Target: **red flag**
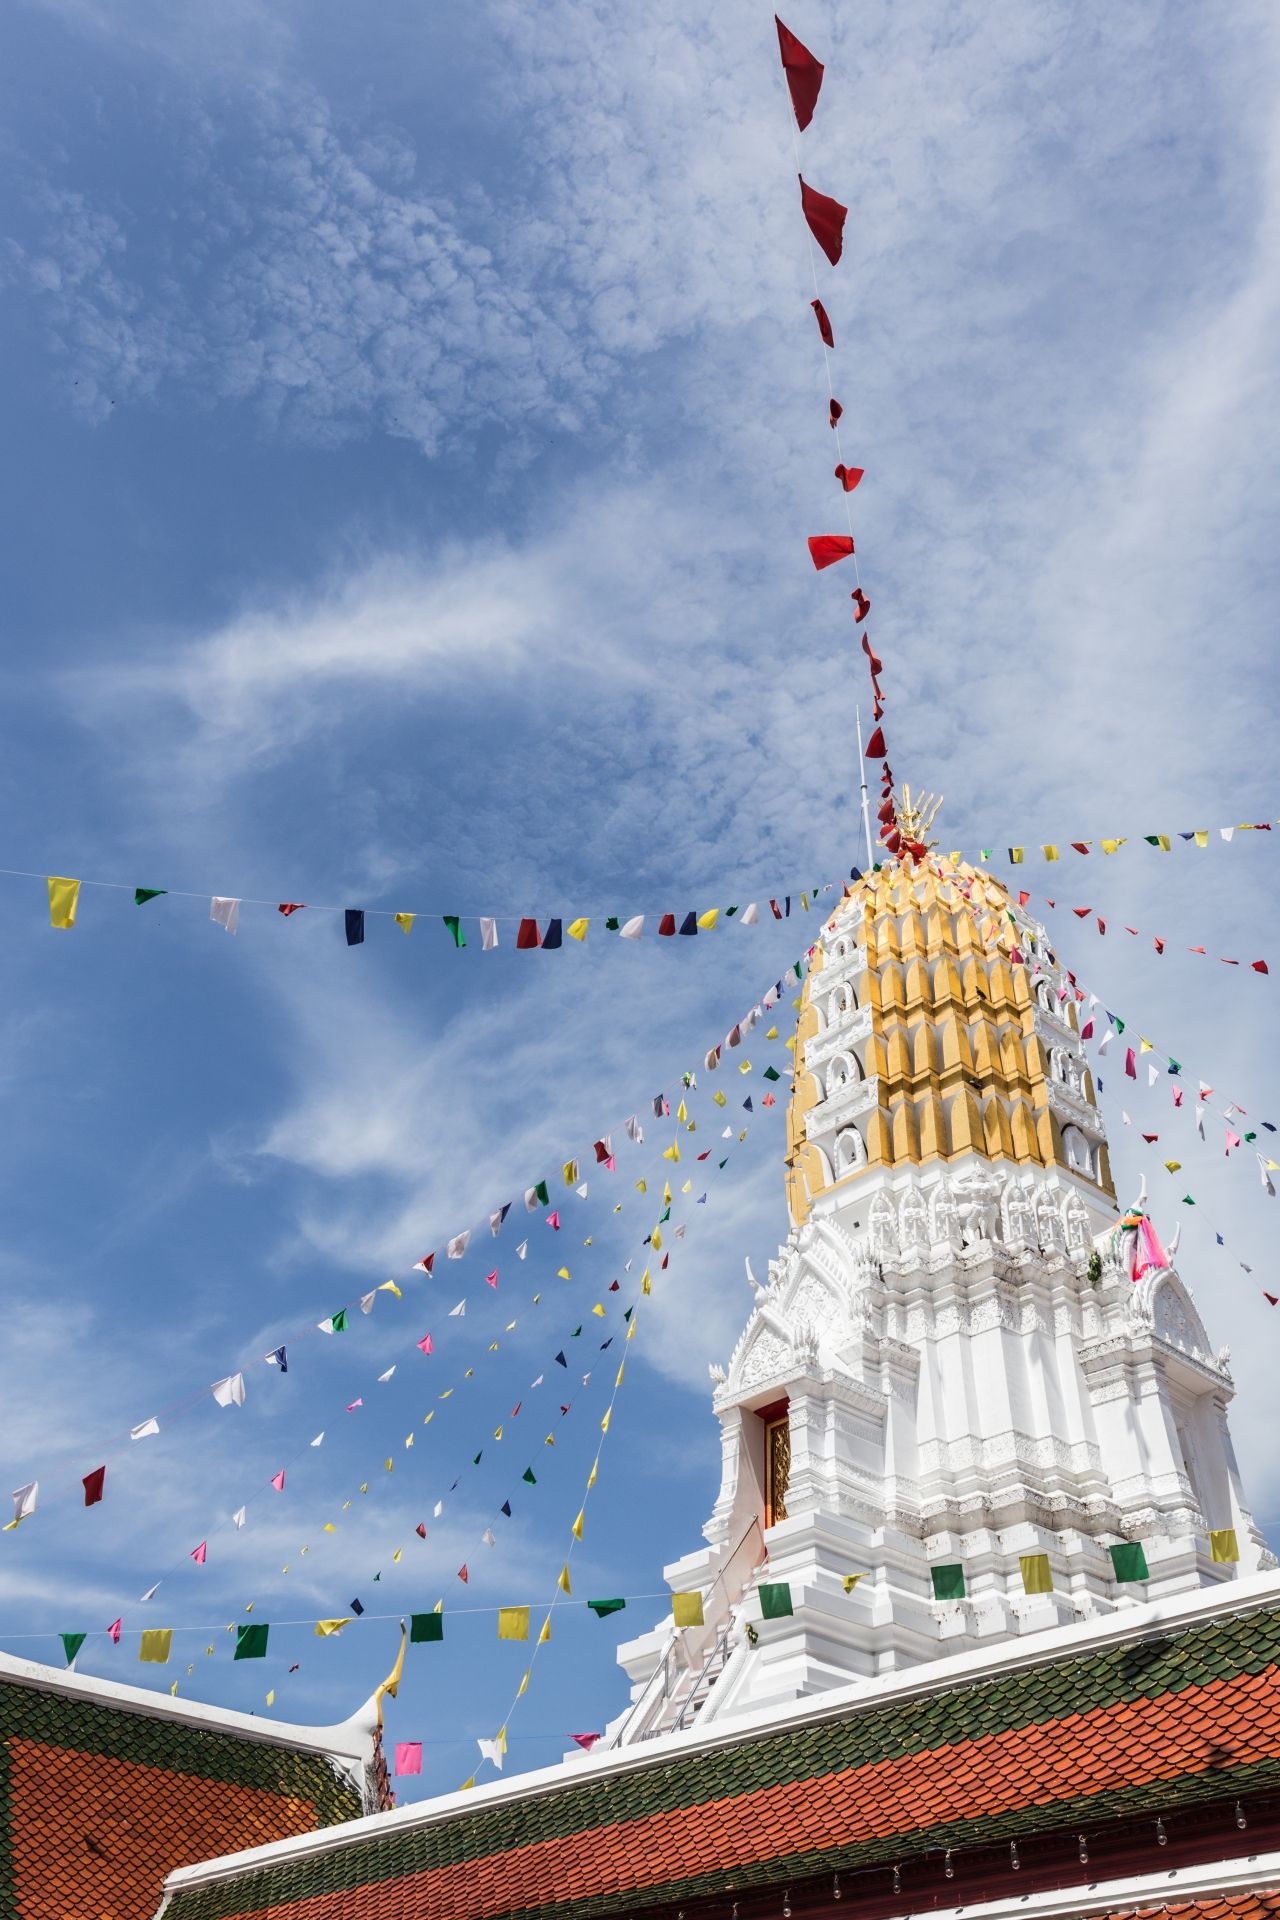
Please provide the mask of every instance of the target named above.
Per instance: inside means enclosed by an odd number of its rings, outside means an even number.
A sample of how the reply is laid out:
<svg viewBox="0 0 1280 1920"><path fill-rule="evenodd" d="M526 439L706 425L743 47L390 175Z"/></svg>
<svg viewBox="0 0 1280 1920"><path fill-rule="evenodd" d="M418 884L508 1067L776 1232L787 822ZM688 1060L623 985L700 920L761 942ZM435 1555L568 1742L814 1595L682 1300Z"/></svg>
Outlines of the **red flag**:
<svg viewBox="0 0 1280 1920"><path fill-rule="evenodd" d="M85 1496L84 1503L86 1508L101 1502L103 1498L106 1468L105 1464L84 1477L82 1482Z"/></svg>
<svg viewBox="0 0 1280 1920"><path fill-rule="evenodd" d="M811 121L822 83L825 68L775 14L782 63L796 119L800 130L806 130Z"/></svg>
<svg viewBox="0 0 1280 1920"><path fill-rule="evenodd" d="M594 1150L597 1164L604 1164L611 1158L611 1145L608 1140L603 1138L594 1142Z"/></svg>
<svg viewBox="0 0 1280 1920"><path fill-rule="evenodd" d="M860 624L865 621L869 613L871 603L859 586L851 596L857 606L856 623ZM873 671L879 671L878 667L873 667Z"/></svg>
<svg viewBox="0 0 1280 1920"><path fill-rule="evenodd" d="M1161 955L1165 952L1165 940L1159 936L1153 936L1153 941L1156 952Z"/></svg>
<svg viewBox="0 0 1280 1920"><path fill-rule="evenodd" d="M516 942L517 949L529 949L538 948L541 944L539 931L536 919L524 918L520 921Z"/></svg>
<svg viewBox="0 0 1280 1920"><path fill-rule="evenodd" d="M835 200L808 186L801 175L800 179L802 208L811 232L831 264L836 265L841 258L843 229L848 209Z"/></svg>
<svg viewBox="0 0 1280 1920"><path fill-rule="evenodd" d="M901 835L896 827L882 837L883 843L890 852L897 853L901 846Z"/></svg>
<svg viewBox="0 0 1280 1920"><path fill-rule="evenodd" d="M1125 1065L1124 1069L1126 1076L1137 1080L1134 1049L1131 1047L1126 1049Z"/></svg>
<svg viewBox="0 0 1280 1920"><path fill-rule="evenodd" d="M1273 1307L1280 1303L1280 1296L1276 1296L1264 1290L1264 1297Z"/></svg>
<svg viewBox="0 0 1280 1920"><path fill-rule="evenodd" d="M866 750L867 757L872 758L882 757L886 751L886 747L882 729L878 725L867 743Z"/></svg>
<svg viewBox="0 0 1280 1920"><path fill-rule="evenodd" d="M834 471L835 477L841 481L843 489L846 493L852 492L864 476L864 470L856 467L846 467L843 463L837 465Z"/></svg>
<svg viewBox="0 0 1280 1920"><path fill-rule="evenodd" d="M663 936L674 936L676 929L675 916L671 913L667 913L661 916L658 933Z"/></svg>
<svg viewBox="0 0 1280 1920"><path fill-rule="evenodd" d="M887 825L895 818L895 808L891 799L886 799L882 804L877 817L882 824Z"/></svg>
<svg viewBox="0 0 1280 1920"><path fill-rule="evenodd" d="M1073 849L1082 855L1088 855L1089 851L1089 847L1087 843L1071 843Z"/></svg>
<svg viewBox="0 0 1280 1920"><path fill-rule="evenodd" d="M467 1564L463 1563L459 1570L457 1576L462 1583L469 1584L469 1574Z"/></svg>
<svg viewBox="0 0 1280 1920"><path fill-rule="evenodd" d="M281 903L277 909L280 914L287 917L301 910L303 910L305 903Z"/></svg>
<svg viewBox="0 0 1280 1920"><path fill-rule="evenodd" d="M1097 916L1097 927L1100 935L1105 935L1106 929L1106 923L1104 918Z"/></svg>
<svg viewBox="0 0 1280 1920"><path fill-rule="evenodd" d="M1159 1135L1155 1133L1150 1134L1144 1133L1142 1137L1146 1143L1154 1143L1159 1140Z"/></svg>
<svg viewBox="0 0 1280 1920"><path fill-rule="evenodd" d="M843 414L843 407L833 396L829 403L829 425L834 429Z"/></svg>
<svg viewBox="0 0 1280 1920"><path fill-rule="evenodd" d="M1031 896L1028 891L1020 891L1018 897L1020 907L1025 908L1028 903Z"/></svg>
<svg viewBox="0 0 1280 1920"><path fill-rule="evenodd" d="M829 319L824 306L820 299L815 298L810 304L815 314L823 343L829 348L834 350L834 339Z"/></svg>
<svg viewBox="0 0 1280 1920"><path fill-rule="evenodd" d="M882 718L885 711L885 705L882 698L877 688L873 708L873 717L876 722Z"/></svg>
<svg viewBox="0 0 1280 1920"><path fill-rule="evenodd" d="M883 661L875 655L870 645L869 636L864 635L861 642L864 653L868 659L870 666L870 670L873 675L878 675L883 669Z"/></svg>
<svg viewBox="0 0 1280 1920"><path fill-rule="evenodd" d="M1259 960L1251 963L1252 970L1264 974L1269 974L1269 969L1265 960Z"/></svg>
<svg viewBox="0 0 1280 1920"><path fill-rule="evenodd" d="M1075 916L1083 919L1089 917L1093 909L1087 908L1073 908L1072 911Z"/></svg>
<svg viewBox="0 0 1280 1920"><path fill-rule="evenodd" d="M427 1530L424 1523L419 1522L415 1527L415 1531L418 1536L425 1541L427 1537Z"/></svg>
<svg viewBox="0 0 1280 1920"><path fill-rule="evenodd" d="M821 570L855 553L854 542L850 535L828 535L810 536L807 542L812 560L816 570Z"/></svg>

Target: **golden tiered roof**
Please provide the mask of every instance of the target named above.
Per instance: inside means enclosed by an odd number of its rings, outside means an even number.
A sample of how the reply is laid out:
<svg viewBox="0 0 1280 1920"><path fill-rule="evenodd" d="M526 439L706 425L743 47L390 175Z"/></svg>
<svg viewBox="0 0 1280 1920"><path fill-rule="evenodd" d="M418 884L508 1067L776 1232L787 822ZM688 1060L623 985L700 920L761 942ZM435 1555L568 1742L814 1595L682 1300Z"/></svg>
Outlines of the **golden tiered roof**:
<svg viewBox="0 0 1280 1920"><path fill-rule="evenodd" d="M828 924L804 986L796 1047L796 1076L788 1117L788 1186L793 1220L806 1218L814 1195L872 1169L953 1160L965 1156L1080 1172L1067 1159L1059 1116L1050 1108L1048 1052L1037 1028L1031 969L1019 944L1045 938L992 876L924 844L938 803L913 806L905 792L898 819L904 851L855 883ZM870 1006L869 1029L839 1049L854 1078L874 1082L875 1101L857 1117L866 1160L844 1171L834 1166L810 1137L810 1117L829 1092L831 1043L823 1039L848 1013L850 990L859 1009ZM1054 990L1047 1010L1074 1032L1074 1000L1060 1002ZM1114 1196L1104 1142L1097 1155L1097 1186L1110 1200ZM1094 1107L1092 1078L1082 1060L1077 1099ZM866 971L856 965L855 948L865 943Z"/></svg>

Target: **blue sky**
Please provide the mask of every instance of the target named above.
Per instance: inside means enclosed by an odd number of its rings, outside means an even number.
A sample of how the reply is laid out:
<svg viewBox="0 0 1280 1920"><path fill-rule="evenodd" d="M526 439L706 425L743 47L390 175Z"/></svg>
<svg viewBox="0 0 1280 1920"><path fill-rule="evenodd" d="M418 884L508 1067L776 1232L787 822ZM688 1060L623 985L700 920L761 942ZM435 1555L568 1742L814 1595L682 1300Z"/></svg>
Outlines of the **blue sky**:
<svg viewBox="0 0 1280 1920"><path fill-rule="evenodd" d="M3 30L4 695L2 866L256 897L448 912L687 910L835 877L858 856L846 583L810 570L804 536L841 525L790 140L769 12L582 3L438 9L58 2L10 9ZM829 63L805 173L851 204L845 264L824 278L851 456L867 468L855 518L900 776L946 791L944 844L970 849L1274 818L1278 307L1280 26L1260 3L1221 22L1182 7L801 7L788 21ZM107 1623L394 1357L393 1404L297 1469L298 1493L126 1616L140 1625L343 1611L455 1458L423 1446L304 1586L294 1554L361 1470L401 1444L415 1401L409 1311L383 1312L281 1380L259 1369L242 1413L201 1409L112 1469L107 1505L87 1516L60 1498L116 1433L382 1278L628 1113L699 1056L800 948L795 923L545 954L454 955L428 916L407 942L384 921L350 954L332 918L250 912L231 941L191 902L87 894L73 936L49 931L39 882L8 880L5 1030L5 1486L40 1475L49 1508L0 1552L0 1637ZM1050 918L1062 951L1111 1006L1253 1113L1271 1110L1280 944L1271 836L1024 871L1027 886L1167 936L1169 951ZM705 1364L726 1357L748 1305L741 1256L765 1259L785 1230L778 1130L757 1129L725 1176L644 1336L584 1561L592 1588L649 1593L710 1510L719 1463ZM1185 1272L1238 1377L1233 1427L1256 1512L1280 1524L1267 1410L1277 1326L1211 1230L1267 1277L1275 1222L1252 1171L1185 1133ZM424 1788L454 1784L510 1697L485 1626L414 1662L391 1732L431 1740ZM388 1629L234 1668L221 1652L181 1686L210 1698L324 1722L343 1716L386 1670ZM564 1631L512 1729L512 1765L540 1764L620 1705L613 1622ZM469 1593L497 1602L549 1592L591 1445L586 1423ZM430 1575L383 1576L394 1607L434 1601L490 1515L480 1496L431 1543ZM524 1326L468 1420L491 1428L547 1353ZM1193 943L1277 966L1267 981L1179 952ZM1145 1163L1106 1091L1121 1185ZM592 1182L598 1260L628 1257ZM118 1677L169 1677L99 1651L81 1659Z"/></svg>

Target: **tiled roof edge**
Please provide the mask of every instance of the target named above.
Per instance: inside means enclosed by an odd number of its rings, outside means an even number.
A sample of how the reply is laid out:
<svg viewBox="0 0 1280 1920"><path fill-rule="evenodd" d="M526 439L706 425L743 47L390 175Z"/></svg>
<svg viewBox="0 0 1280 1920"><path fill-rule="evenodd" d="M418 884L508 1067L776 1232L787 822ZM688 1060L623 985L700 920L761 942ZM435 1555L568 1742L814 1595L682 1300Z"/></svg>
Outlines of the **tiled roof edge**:
<svg viewBox="0 0 1280 1920"><path fill-rule="evenodd" d="M1085 1882L1072 1887L979 1903L944 1911L930 1910L930 1920L1037 1920L1086 1920L1090 1914L1111 1914L1125 1910L1160 1909L1172 1903L1210 1896L1224 1896L1280 1887L1280 1852L1270 1852L1238 1859L1205 1863L1120 1879Z"/></svg>
<svg viewBox="0 0 1280 1920"><path fill-rule="evenodd" d="M1025 1640L923 1663L906 1671L714 1723L706 1729L663 1736L634 1746L596 1752L479 1787L453 1793L174 1871L164 1882L168 1894L242 1875L261 1867L345 1849L392 1830L445 1823L462 1814L555 1793L626 1772L640 1771L735 1743L745 1744L783 1729L816 1725L1012 1672L1081 1657L1120 1644L1143 1641L1210 1620L1280 1606L1280 1570L1118 1610L1105 1618L1029 1635Z"/></svg>
<svg viewBox="0 0 1280 1920"><path fill-rule="evenodd" d="M208 1729L263 1743L359 1763L363 1767L372 1765L375 1716L372 1701L367 1702L347 1721L326 1727L299 1726L190 1700L46 1665L0 1652L0 1685L13 1685L115 1708L190 1727Z"/></svg>

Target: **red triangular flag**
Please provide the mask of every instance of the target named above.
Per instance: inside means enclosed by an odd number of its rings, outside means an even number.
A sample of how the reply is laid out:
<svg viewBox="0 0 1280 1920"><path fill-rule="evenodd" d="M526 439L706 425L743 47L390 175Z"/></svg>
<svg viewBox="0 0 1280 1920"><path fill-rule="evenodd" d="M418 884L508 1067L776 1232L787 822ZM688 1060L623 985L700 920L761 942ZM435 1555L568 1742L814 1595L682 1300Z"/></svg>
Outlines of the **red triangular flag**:
<svg viewBox="0 0 1280 1920"><path fill-rule="evenodd" d="M843 407L836 398L832 397L829 402L829 425L834 429L843 414Z"/></svg>
<svg viewBox="0 0 1280 1920"><path fill-rule="evenodd" d="M675 915L671 913L662 914L658 930L659 935L666 936L674 936L676 931Z"/></svg>
<svg viewBox="0 0 1280 1920"><path fill-rule="evenodd" d="M895 818L895 808L892 800L887 798L879 808L878 818L882 824L888 825Z"/></svg>
<svg viewBox="0 0 1280 1920"><path fill-rule="evenodd" d="M775 14L782 63L796 119L800 130L806 130L811 121L823 79L824 67Z"/></svg>
<svg viewBox="0 0 1280 1920"><path fill-rule="evenodd" d="M1276 1296L1263 1290L1265 1299L1273 1306L1280 1304L1280 1296Z"/></svg>
<svg viewBox="0 0 1280 1920"><path fill-rule="evenodd" d="M458 1571L457 1577L465 1584L469 1583L469 1576L467 1564L464 1562Z"/></svg>
<svg viewBox="0 0 1280 1920"><path fill-rule="evenodd" d="M829 319L824 306L820 299L815 298L810 304L815 314L823 342L829 349L834 349L834 339Z"/></svg>
<svg viewBox="0 0 1280 1920"><path fill-rule="evenodd" d="M854 553L854 541L850 535L827 535L809 537L807 543L815 569L822 570Z"/></svg>
<svg viewBox="0 0 1280 1920"><path fill-rule="evenodd" d="M848 209L835 200L808 186L801 175L800 179L802 208L811 232L831 264L836 265L841 258L843 229Z"/></svg>
<svg viewBox="0 0 1280 1920"><path fill-rule="evenodd" d="M1265 960L1257 960L1251 964L1251 969L1264 975L1269 973L1269 969Z"/></svg>
<svg viewBox="0 0 1280 1920"><path fill-rule="evenodd" d="M853 491L864 476L864 470L856 467L846 467L843 463L836 466L834 471L835 477L841 481L843 489L846 493Z"/></svg>
<svg viewBox="0 0 1280 1920"><path fill-rule="evenodd" d="M85 1496L84 1503L87 1508L103 1500L106 1467L103 1465L82 1478Z"/></svg>
<svg viewBox="0 0 1280 1920"><path fill-rule="evenodd" d="M872 652L868 635L863 635L861 645L870 665L870 670L873 676L878 675L883 669L883 661Z"/></svg>
<svg viewBox="0 0 1280 1920"><path fill-rule="evenodd" d="M520 922L516 943L517 949L531 949L540 947L541 941L536 919L522 918Z"/></svg>
<svg viewBox="0 0 1280 1920"><path fill-rule="evenodd" d="M594 1745L603 1737L600 1732L571 1734L570 1738L584 1750L590 1752Z"/></svg>
<svg viewBox="0 0 1280 1920"><path fill-rule="evenodd" d="M1093 910L1087 907L1085 908L1073 908L1072 911L1075 916L1083 919L1088 917Z"/></svg>
<svg viewBox="0 0 1280 1920"><path fill-rule="evenodd" d="M851 596L856 605L856 623L861 624L868 616L871 603L860 587L855 590ZM879 670L873 667L873 671Z"/></svg>
<svg viewBox="0 0 1280 1920"><path fill-rule="evenodd" d="M877 725L867 744L866 755L870 758L876 758L884 755L886 748L882 729Z"/></svg>
<svg viewBox="0 0 1280 1920"><path fill-rule="evenodd" d="M419 1522L415 1527L415 1531L419 1537L425 1541L427 1537L427 1530L424 1523Z"/></svg>
<svg viewBox="0 0 1280 1920"><path fill-rule="evenodd" d="M286 917L290 916L298 911L303 910L305 903L281 903L277 909L280 914Z"/></svg>

